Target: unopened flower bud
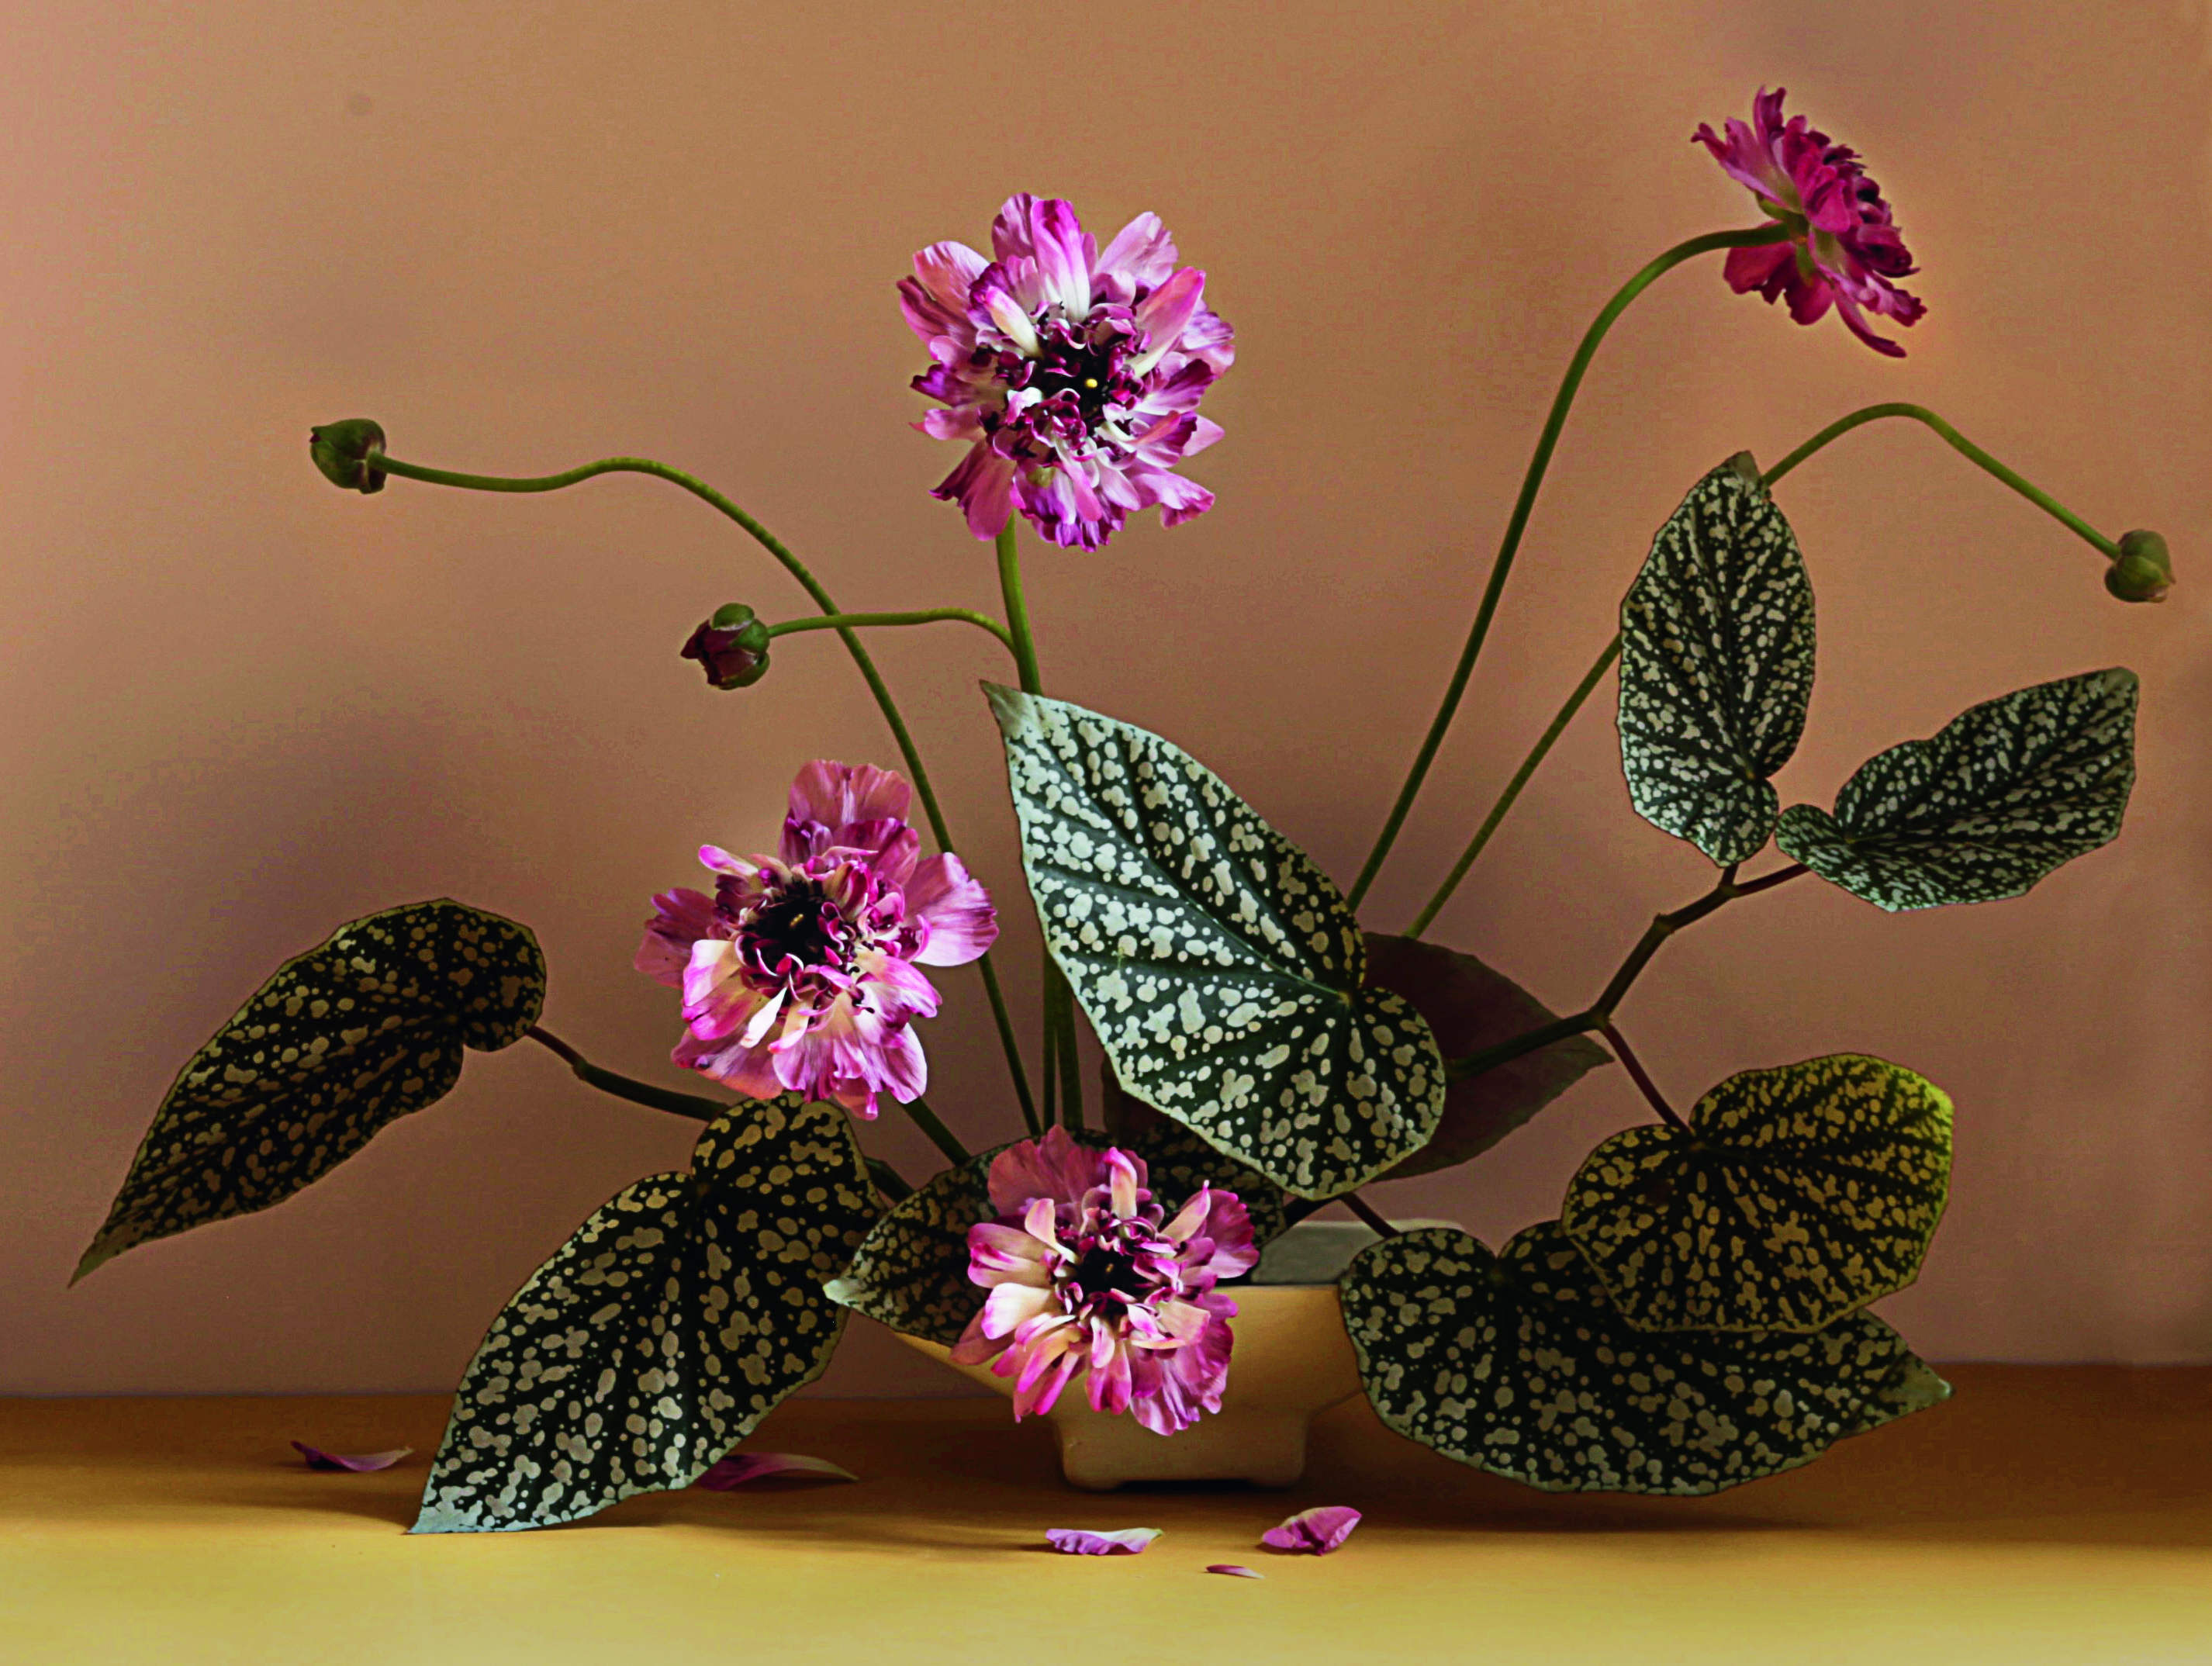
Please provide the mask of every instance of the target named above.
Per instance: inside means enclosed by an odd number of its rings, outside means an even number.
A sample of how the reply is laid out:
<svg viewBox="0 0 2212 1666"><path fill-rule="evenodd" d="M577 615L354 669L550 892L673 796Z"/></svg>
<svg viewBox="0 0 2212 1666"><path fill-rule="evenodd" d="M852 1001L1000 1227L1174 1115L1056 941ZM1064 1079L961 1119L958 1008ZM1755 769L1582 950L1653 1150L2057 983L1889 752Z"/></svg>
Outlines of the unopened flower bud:
<svg viewBox="0 0 2212 1666"><path fill-rule="evenodd" d="M386 435L379 424L369 419L350 419L311 429L311 456L317 468L337 486L368 494L382 489L386 475L378 465L385 448Z"/></svg>
<svg viewBox="0 0 2212 1666"><path fill-rule="evenodd" d="M748 605L732 603L722 607L696 629L682 650L682 656L700 661L712 686L720 690L736 690L758 682L769 671L769 630Z"/></svg>
<svg viewBox="0 0 2212 1666"><path fill-rule="evenodd" d="M2105 584L2110 594L2127 602L2156 602L2163 599L2174 581L2168 549L2161 535L2148 530L2136 530L2124 534L2119 541L2120 554L2106 573Z"/></svg>

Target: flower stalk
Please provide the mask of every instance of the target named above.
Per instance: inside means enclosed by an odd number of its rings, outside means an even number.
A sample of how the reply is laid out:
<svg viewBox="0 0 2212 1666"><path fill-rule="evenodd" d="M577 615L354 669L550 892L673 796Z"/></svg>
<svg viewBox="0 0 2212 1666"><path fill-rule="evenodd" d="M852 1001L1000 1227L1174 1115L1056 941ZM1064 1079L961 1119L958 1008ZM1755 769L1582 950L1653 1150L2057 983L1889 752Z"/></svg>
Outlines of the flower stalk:
<svg viewBox="0 0 2212 1666"><path fill-rule="evenodd" d="M1355 909L1364 898L1391 850L1455 716L1498 608L1535 500L1581 382L1601 344L1621 313L1653 283L1675 267L1707 252L1783 241L1790 234L1781 223L1771 223L1740 230L1713 233L1686 240L1661 254L1631 277L1601 311L1583 337L1557 391L1522 484L1468 635L1442 702L1383 827L1348 895L1347 903Z"/></svg>
<svg viewBox="0 0 2212 1666"><path fill-rule="evenodd" d="M2124 600L2158 600L2172 581L2162 541L2151 532L2130 533L2119 540L2110 539L2049 494L1965 437L1946 420L1925 407L1902 402L1885 402L1856 410L1826 426L1763 473L1760 484L1769 490L1785 476L1838 438L1867 423L1889 417L1908 418L1924 424L1962 455L2048 514L2108 557L2107 588ZM1456 863L1407 929L1405 935L1419 939L1451 897L1537 769L1619 656L1623 644L1616 631L1512 776ZM2154 540L2157 552L2151 569L2132 590L2123 582L2124 561Z"/></svg>
<svg viewBox="0 0 2212 1666"><path fill-rule="evenodd" d="M872 628L902 627L945 622L964 623L986 630L1012 654L1015 641L1006 627L990 616L969 610L949 607L902 611L860 613L832 613L791 620L769 627L767 634L771 640L788 635L825 629L847 630Z"/></svg>
<svg viewBox="0 0 2212 1666"><path fill-rule="evenodd" d="M373 461L378 477L395 476L453 488L501 493L533 494L562 489L608 473L640 473L665 480L701 499L740 526L786 569L826 616L841 611L827 591L794 553L749 513L708 483L655 459L629 457L604 459L550 476L509 477L439 470L393 459L379 448ZM950 851L955 845L919 750L879 670L852 628L837 631L868 687L897 745L940 849ZM1033 1099L1006 1000L994 966L986 954L975 962L993 1012L1012 1081L1025 1121L1034 1122Z"/></svg>

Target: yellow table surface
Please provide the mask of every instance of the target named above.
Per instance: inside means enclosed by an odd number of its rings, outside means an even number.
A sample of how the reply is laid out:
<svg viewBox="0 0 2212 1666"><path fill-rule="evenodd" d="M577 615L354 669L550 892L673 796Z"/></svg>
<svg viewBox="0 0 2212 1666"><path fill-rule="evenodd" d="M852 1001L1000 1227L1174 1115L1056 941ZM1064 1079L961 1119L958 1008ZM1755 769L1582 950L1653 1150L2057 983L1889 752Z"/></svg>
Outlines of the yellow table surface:
<svg viewBox="0 0 2212 1666"><path fill-rule="evenodd" d="M1308 1480L1287 1494L1211 1488L1079 1495L1059 1482L1047 1429L1010 1426L1003 1402L795 1402L775 1412L750 1444L827 1456L864 1477L860 1485L645 1496L562 1529L479 1536L406 1536L445 1407L434 1397L0 1401L0 1662L77 1666L369 1663L959 1663L1219 1666L1264 1662L1818 1665L1826 1663L2212 1662L2212 1371L1955 1366L1953 1402L1841 1446L1815 1465L1705 1500L1545 1495L1461 1468L1386 1433L1357 1401L1321 1420ZM1351 1503L1367 1517L1344 1550L1323 1560L1271 1555L1257 1536L1292 1508ZM1042 1547L1048 1526L1165 1529L1143 1556L1075 1559ZM418 1456L382 1474L312 1474L289 1450L290 1438L344 1452L414 1444ZM1219 1561L1254 1566L1262 1582L1206 1575Z"/></svg>

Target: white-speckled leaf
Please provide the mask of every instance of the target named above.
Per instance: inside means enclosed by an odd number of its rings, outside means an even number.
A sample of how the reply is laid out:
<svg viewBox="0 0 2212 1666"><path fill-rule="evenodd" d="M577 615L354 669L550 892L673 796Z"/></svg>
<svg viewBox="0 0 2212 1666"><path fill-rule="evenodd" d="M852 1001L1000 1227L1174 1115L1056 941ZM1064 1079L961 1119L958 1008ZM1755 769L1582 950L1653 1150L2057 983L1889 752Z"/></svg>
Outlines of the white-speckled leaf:
<svg viewBox="0 0 2212 1666"><path fill-rule="evenodd" d="M1698 483L1660 532L1622 606L1619 720L1624 768L1633 807L1652 824L1694 843L1718 865L1743 861L1765 847L1775 827L1778 801L1768 780L1794 752L1805 723L1814 671L1814 606L1807 573L1790 526L1757 479L1757 469L1745 455L1717 467Z"/></svg>
<svg viewBox="0 0 2212 1666"><path fill-rule="evenodd" d="M992 1161L1007 1147L1001 1145L938 1174L887 1212L869 1232L845 1271L828 1289L832 1298L893 1329L951 1347L958 1338L988 1293L969 1279L968 1233L975 1225L998 1218L989 1201L988 1176ZM1220 1155L1187 1130L1170 1122L1121 1138L1115 1144L1145 1159L1148 1185L1164 1215L1170 1219L1202 1183L1237 1195L1250 1216L1255 1246L1263 1246L1285 1230L1284 1201L1280 1191L1259 1174ZM1074 1136L1079 1142L1103 1150L1107 1137L1087 1130Z"/></svg>
<svg viewBox="0 0 2212 1666"><path fill-rule="evenodd" d="M1942 1091L1916 1073L1874 1057L1842 1054L1732 1077L1703 1097L1690 1113L1688 1131L1657 1125L1627 1129L1607 1139L1586 1160L1568 1189L1559 1225L1591 1265L1622 1316L1640 1329L1812 1332L1912 1282L1948 1198L1953 1107Z"/></svg>
<svg viewBox="0 0 2212 1666"><path fill-rule="evenodd" d="M578 1519L637 1493L684 1488L727 1453L777 1402L826 1370L846 1314L823 1290L854 1253L881 1209L845 1112L792 1097L737 1104L702 1134L689 1171L648 1176L606 1203L528 1280L492 1325L466 1371L413 1529L416 1533L506 1532Z"/></svg>
<svg viewBox="0 0 2212 1666"><path fill-rule="evenodd" d="M1681 1495L1708 1494L1808 1462L1837 1441L1933 1402L1927 1372L1890 1326L1859 1312L1809 1335L1638 1332L1620 1317L1577 1251L1553 1221L1520 1232L1499 1256L1456 1229L1422 1229L1381 1240L1358 1254L1339 1282L1346 1320L1370 1402L1387 1426L1456 1460L1547 1491L1616 1491Z"/></svg>
<svg viewBox="0 0 2212 1666"><path fill-rule="evenodd" d="M441 1099L459 1080L465 1048L493 1052L514 1043L538 1018L545 990L545 964L533 935L519 923L445 898L385 910L341 927L324 943L288 962L186 1062L158 1109L122 1187L74 1275L78 1280L134 1245L275 1206L356 1153L388 1122Z"/></svg>
<svg viewBox="0 0 2212 1666"><path fill-rule="evenodd" d="M1069 704L986 685L1004 735L1026 873L1050 951L1066 974L1124 1088L1299 1197L1327 1198L1363 1184L1422 1146L1437 1126L1446 1084L1441 1059L1428 1025L1402 997L1364 986L1362 933L1334 884L1211 772L1160 737Z"/></svg>
<svg viewBox="0 0 2212 1666"><path fill-rule="evenodd" d="M1791 807L1782 818L1778 842L1787 854L1829 881L1891 912L2020 896L2059 865L2108 842L2118 832L2135 777L2133 743L2139 684L2133 672L2117 667L2036 685L1971 708L1931 739L1903 743L1873 757L1838 793L1832 815L1807 804Z"/></svg>

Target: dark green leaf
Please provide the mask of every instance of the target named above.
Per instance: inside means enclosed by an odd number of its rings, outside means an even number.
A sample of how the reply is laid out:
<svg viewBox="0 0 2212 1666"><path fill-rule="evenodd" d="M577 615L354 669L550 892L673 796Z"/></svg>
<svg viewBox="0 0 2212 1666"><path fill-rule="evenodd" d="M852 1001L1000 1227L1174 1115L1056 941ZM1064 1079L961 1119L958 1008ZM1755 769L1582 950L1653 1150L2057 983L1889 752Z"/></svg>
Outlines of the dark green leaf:
<svg viewBox="0 0 2212 1666"><path fill-rule="evenodd" d="M987 1294L968 1279L968 1232L977 1223L999 1218L988 1197L988 1171L1002 1145L938 1174L888 1212L866 1237L844 1274L830 1287L833 1298L895 1330L949 1346L957 1341ZM1144 1158L1154 1200L1170 1219L1203 1183L1237 1195L1251 1218L1255 1246L1269 1242L1285 1229L1284 1197L1265 1177L1223 1157L1187 1130L1164 1122L1120 1138L1121 1148ZM1087 1131L1073 1135L1080 1143L1103 1149L1106 1137Z"/></svg>
<svg viewBox="0 0 2212 1666"><path fill-rule="evenodd" d="M1160 737L1065 703L988 687L1005 739L1026 872L1048 944L1126 1089L1298 1196L1330 1197L1372 1178L1425 1143L1441 1112L1445 1079L1435 1039L1402 998L1364 987L1364 953L1358 927L1333 883L1209 771Z"/></svg>
<svg viewBox="0 0 2212 1666"><path fill-rule="evenodd" d="M1869 1315L1856 1313L1815 1334L1756 1335L1638 1332L1621 1319L1556 1222L1519 1233L1498 1256L1457 1230L1425 1229L1381 1240L1358 1254L1339 1283L1346 1322L1370 1398L1386 1426L1452 1458L1547 1491L1619 1491L1685 1495L1711 1493L1810 1462L1834 1442L1929 1402L1919 1365L1894 1330Z"/></svg>
<svg viewBox="0 0 2212 1666"><path fill-rule="evenodd" d="M1838 793L1832 816L1809 805L1795 806L1781 818L1778 842L1786 853L1827 880L1891 912L2020 896L2063 862L2101 846L2118 835L2135 776L2133 740L2139 684L2131 671L2110 669L2030 687L1972 708L1929 740L1905 742L1874 757Z"/></svg>
<svg viewBox="0 0 2212 1666"><path fill-rule="evenodd" d="M1587 1158L1568 1189L1560 1223L1628 1322L1644 1329L1811 1332L1913 1281L1944 1207L1950 1170L1952 1105L1942 1091L1915 1073L1876 1058L1846 1054L1734 1076L1707 1094L1690 1113L1688 1132L1661 1125L1628 1129L1608 1139Z"/></svg>
<svg viewBox="0 0 2212 1666"><path fill-rule="evenodd" d="M685 1487L718 1461L780 1401L826 1369L846 1315L823 1291L859 1245L880 1208L845 1113L792 1097L738 1104L702 1134L690 1171L648 1176L601 1207L527 1282L494 1322L466 1371L413 1529L417 1533L502 1532L578 1519L636 1493Z"/></svg>
<svg viewBox="0 0 2212 1666"><path fill-rule="evenodd" d="M1774 830L1778 800L1768 780L1793 753L1804 727L1814 670L1814 599L1790 527L1761 486L1747 456L1723 464L1698 482L1661 531L1622 607L1619 719L1625 772L1634 808L1655 826L1694 843L1718 865L1741 862L1762 849Z"/></svg>
<svg viewBox="0 0 2212 1666"><path fill-rule="evenodd" d="M1367 976L1370 984L1404 996L1429 1024L1444 1057L1461 1059L1541 1026L1558 1017L1510 979L1472 956L1415 939L1367 933ZM1611 1061L1609 1054L1585 1037L1571 1037L1473 1077L1454 1079L1448 1085L1442 1118L1430 1142L1380 1177L1388 1180L1408 1177L1462 1164L1486 1151L1573 1085L1589 1070Z"/></svg>
<svg viewBox="0 0 2212 1666"><path fill-rule="evenodd" d="M388 1122L441 1099L459 1080L464 1047L493 1052L514 1043L537 1020L544 994L545 965L533 935L519 923L442 898L384 911L341 927L326 942L285 964L186 1064L163 1099L110 1212L76 1271L79 1279L133 1245L280 1203L356 1152Z"/></svg>

